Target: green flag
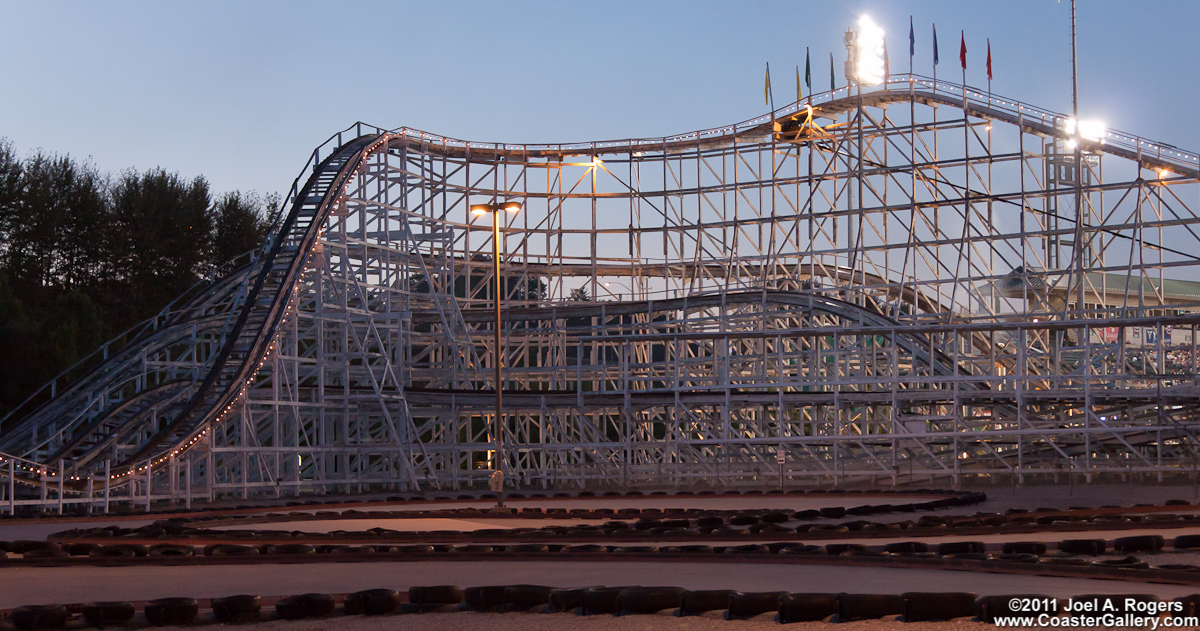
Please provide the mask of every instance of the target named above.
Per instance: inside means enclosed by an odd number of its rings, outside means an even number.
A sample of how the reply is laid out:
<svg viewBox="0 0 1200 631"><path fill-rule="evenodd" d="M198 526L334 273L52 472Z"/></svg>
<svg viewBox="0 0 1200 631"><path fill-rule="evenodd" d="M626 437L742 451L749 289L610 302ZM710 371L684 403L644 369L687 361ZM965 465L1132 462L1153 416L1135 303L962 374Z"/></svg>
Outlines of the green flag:
<svg viewBox="0 0 1200 631"><path fill-rule="evenodd" d="M830 56L830 91L836 90L836 81L835 77L833 55L831 51Z"/></svg>
<svg viewBox="0 0 1200 631"><path fill-rule="evenodd" d="M809 50L806 46L806 61L805 82L805 86L809 89L810 93L812 89L811 76L811 68L810 61Z"/></svg>

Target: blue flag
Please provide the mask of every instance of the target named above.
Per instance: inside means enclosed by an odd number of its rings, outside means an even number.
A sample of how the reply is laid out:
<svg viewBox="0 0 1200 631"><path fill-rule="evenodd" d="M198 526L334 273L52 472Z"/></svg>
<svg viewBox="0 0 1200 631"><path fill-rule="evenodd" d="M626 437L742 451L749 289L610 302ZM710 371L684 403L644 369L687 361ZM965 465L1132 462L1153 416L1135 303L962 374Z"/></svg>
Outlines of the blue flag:
<svg viewBox="0 0 1200 631"><path fill-rule="evenodd" d="M939 60L937 40L936 31L936 25L933 25L933 54L934 66L938 65Z"/></svg>
<svg viewBox="0 0 1200 631"><path fill-rule="evenodd" d="M910 30L909 34L910 54L910 62L915 53L915 37L914 33L912 20L912 16L910 16Z"/></svg>

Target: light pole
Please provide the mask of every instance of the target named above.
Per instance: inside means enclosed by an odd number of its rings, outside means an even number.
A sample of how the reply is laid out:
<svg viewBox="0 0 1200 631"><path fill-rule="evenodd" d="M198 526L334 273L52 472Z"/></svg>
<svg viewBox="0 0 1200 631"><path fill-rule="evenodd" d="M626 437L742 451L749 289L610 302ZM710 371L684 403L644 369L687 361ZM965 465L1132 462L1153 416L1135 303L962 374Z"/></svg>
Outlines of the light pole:
<svg viewBox="0 0 1200 631"><path fill-rule="evenodd" d="M603 284L606 289L613 285L616 285L620 287L629 291L632 299L634 291L627 285L623 283L617 282L604 282ZM620 301L620 295L618 292L615 296L618 301Z"/></svg>
<svg viewBox="0 0 1200 631"><path fill-rule="evenodd" d="M495 301L494 305L495 385L495 421L494 434L496 446L497 470L501 472L500 480L503 481L503 470L505 461L504 446L504 427L502 384L502 369L503 359L501 325L501 316L503 292L500 270L500 217L502 212L518 213L521 207L518 202L494 202L472 205L469 209L472 217L490 213L492 224L493 257ZM503 507L503 488L498 491L498 506Z"/></svg>

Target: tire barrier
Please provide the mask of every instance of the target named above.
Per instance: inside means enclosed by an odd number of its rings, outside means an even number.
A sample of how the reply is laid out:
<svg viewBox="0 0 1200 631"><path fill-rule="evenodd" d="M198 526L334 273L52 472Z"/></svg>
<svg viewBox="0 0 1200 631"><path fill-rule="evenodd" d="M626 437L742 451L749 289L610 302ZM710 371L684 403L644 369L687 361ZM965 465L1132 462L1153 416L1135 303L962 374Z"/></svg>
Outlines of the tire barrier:
<svg viewBox="0 0 1200 631"><path fill-rule="evenodd" d="M904 611L904 599L899 595L873 594L856 594L842 593L837 595L838 617L839 622L868 619L876 619L891 615L902 615Z"/></svg>
<svg viewBox="0 0 1200 631"><path fill-rule="evenodd" d="M261 597L257 595L235 595L211 599L211 606L214 617L218 622L227 623L236 623L257 620L261 609Z"/></svg>
<svg viewBox="0 0 1200 631"><path fill-rule="evenodd" d="M1042 555L1046 553L1047 549L1047 545L1042 542L1006 542L1002 544L1002 552L1005 554L1025 554Z"/></svg>
<svg viewBox="0 0 1200 631"><path fill-rule="evenodd" d="M109 626L124 624L133 618L136 612L133 603L128 601L114 601L112 602L93 602L85 603L81 609L82 616L91 626L102 629Z"/></svg>
<svg viewBox="0 0 1200 631"><path fill-rule="evenodd" d="M112 545L100 546L90 551L87 555L94 558L111 558L134 557L139 556L132 546L117 544L119 545Z"/></svg>
<svg viewBox="0 0 1200 631"><path fill-rule="evenodd" d="M143 608L143 613L149 622L155 626L176 626L189 623L197 616L199 609L198 603L195 598L181 597L155 599L146 603Z"/></svg>
<svg viewBox="0 0 1200 631"><path fill-rule="evenodd" d="M1068 554L1076 554L1092 556L1098 556L1104 554L1106 547L1106 542L1102 539L1067 539L1059 542L1059 550Z"/></svg>
<svg viewBox="0 0 1200 631"><path fill-rule="evenodd" d="M349 615L385 615L396 611L400 605L400 600L398 592L392 589L380 588L360 591L347 595L344 602L345 611Z"/></svg>
<svg viewBox="0 0 1200 631"><path fill-rule="evenodd" d="M837 601L837 594L827 593L786 593L779 598L778 617L780 623L808 622L825 620L838 612Z"/></svg>
<svg viewBox="0 0 1200 631"><path fill-rule="evenodd" d="M464 599L464 591L461 587L449 585L439 586L418 586L410 587L408 591L408 599L417 611L424 611L434 608L462 603Z"/></svg>
<svg viewBox="0 0 1200 631"><path fill-rule="evenodd" d="M866 551L866 546L862 544L826 544L825 547L826 551L829 556L839 556L847 552L851 552Z"/></svg>
<svg viewBox="0 0 1200 631"><path fill-rule="evenodd" d="M769 554L773 552L768 546L756 544L749 544L745 545L738 545L725 547L724 554Z"/></svg>
<svg viewBox="0 0 1200 631"><path fill-rule="evenodd" d="M985 553L985 546L984 542L974 541L963 541L961 542L944 542L937 545L936 553L941 556L953 555L967 553Z"/></svg>
<svg viewBox="0 0 1200 631"><path fill-rule="evenodd" d="M497 611L504 603L507 586L501 585L497 586L485 586L469 587L464 590L464 600L471 609L481 612Z"/></svg>
<svg viewBox="0 0 1200 631"><path fill-rule="evenodd" d="M319 618L331 616L336 612L336 602L332 595L320 593L309 593L282 598L276 602L275 609L279 618L286 620L295 620L311 618Z"/></svg>
<svg viewBox="0 0 1200 631"><path fill-rule="evenodd" d="M1185 549L1195 549L1200 548L1200 535L1182 535L1174 537L1172 544L1173 548L1178 550Z"/></svg>
<svg viewBox="0 0 1200 631"><path fill-rule="evenodd" d="M905 622L928 621L940 621L975 616L975 602L979 598L978 594L963 592L946 592L940 593L918 592L900 594L903 601L903 614Z"/></svg>
<svg viewBox="0 0 1200 631"><path fill-rule="evenodd" d="M686 590L676 587L634 587L623 590L618 594L617 615L652 614L669 609L673 610L679 608L682 595Z"/></svg>
<svg viewBox="0 0 1200 631"><path fill-rule="evenodd" d="M46 547L28 550L22 554L23 558L30 559L37 559L58 558L69 557L68 553L57 547Z"/></svg>
<svg viewBox="0 0 1200 631"><path fill-rule="evenodd" d="M696 554L709 554L714 552L714 547L707 545L685 545L681 546L673 546L662 549L662 552L667 553Z"/></svg>
<svg viewBox="0 0 1200 631"><path fill-rule="evenodd" d="M686 590L681 594L678 616L690 616L699 615L708 611L723 610L728 609L730 597L736 592L733 590Z"/></svg>
<svg viewBox="0 0 1200 631"><path fill-rule="evenodd" d="M769 612L778 612L780 607L780 599L788 592L735 592L729 596L729 602L725 617L729 620L746 619Z"/></svg>
<svg viewBox="0 0 1200 631"><path fill-rule="evenodd" d="M584 596L585 588L575 588L571 589L552 589L549 596L548 613L562 613L571 612L582 607L584 603Z"/></svg>
<svg viewBox="0 0 1200 631"><path fill-rule="evenodd" d="M33 605L17 607L12 611L10 620L13 626L22 631L39 631L57 629L63 627L69 616L66 607L62 605L51 604L49 605Z"/></svg>
<svg viewBox="0 0 1200 631"><path fill-rule="evenodd" d="M505 588L503 602L499 609L499 612L528 611L535 608L543 608L549 605L551 592L555 588L539 585L510 585Z"/></svg>
<svg viewBox="0 0 1200 631"><path fill-rule="evenodd" d="M1113 550L1120 553L1141 552L1156 552L1162 549L1164 545L1164 537L1160 535L1143 535L1139 536L1120 537L1114 540L1113 546Z"/></svg>
<svg viewBox="0 0 1200 631"><path fill-rule="evenodd" d="M655 546L619 546L612 549L612 552L620 554L628 553L649 554L655 554L660 552L659 548Z"/></svg>
<svg viewBox="0 0 1200 631"><path fill-rule="evenodd" d="M581 611L582 615L596 615L607 614L616 615L618 611L619 594L629 587L589 587L584 590L582 607Z"/></svg>

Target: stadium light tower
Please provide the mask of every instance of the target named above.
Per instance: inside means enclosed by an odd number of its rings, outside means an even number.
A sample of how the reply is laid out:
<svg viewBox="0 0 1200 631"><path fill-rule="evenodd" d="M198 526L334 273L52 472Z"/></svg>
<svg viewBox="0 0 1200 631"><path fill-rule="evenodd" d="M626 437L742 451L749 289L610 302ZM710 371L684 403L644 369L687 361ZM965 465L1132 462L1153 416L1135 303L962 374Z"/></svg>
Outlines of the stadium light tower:
<svg viewBox="0 0 1200 631"><path fill-rule="evenodd" d="M504 421L502 387L502 368L503 362L501 320L503 293L500 270L500 217L503 212L515 213L520 211L521 205L517 202L493 202L471 205L469 209L472 216L476 217L485 214L490 214L492 223L494 283L496 293L494 306L495 382L495 426L494 435L496 444L497 470L503 471L505 459L504 448Z"/></svg>

